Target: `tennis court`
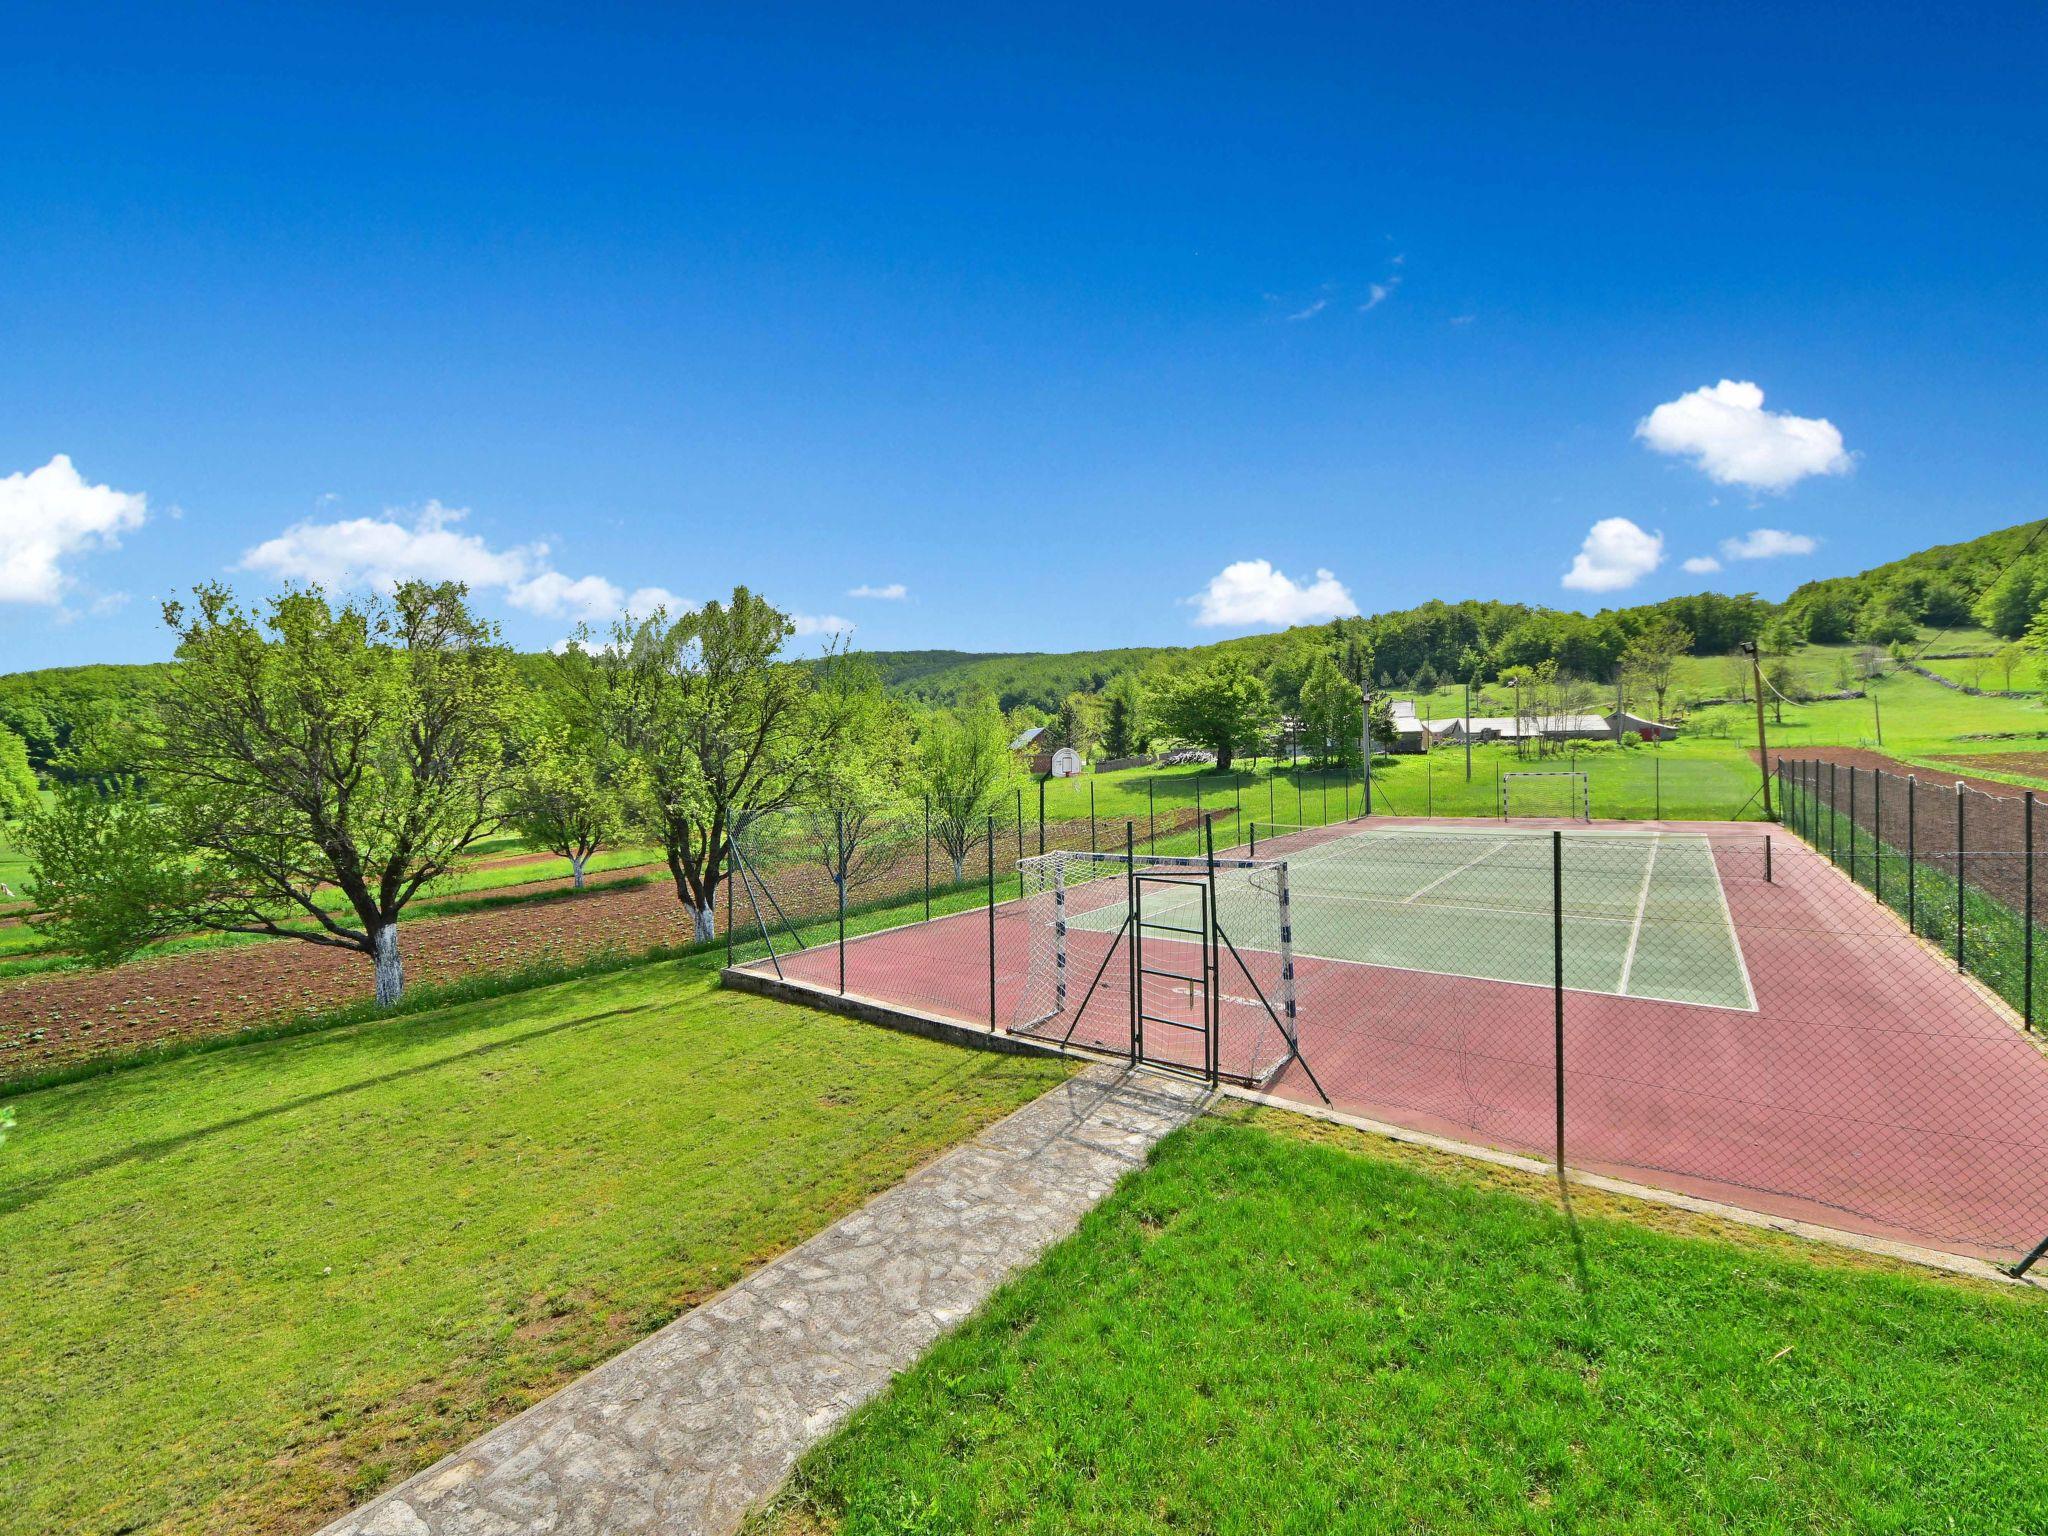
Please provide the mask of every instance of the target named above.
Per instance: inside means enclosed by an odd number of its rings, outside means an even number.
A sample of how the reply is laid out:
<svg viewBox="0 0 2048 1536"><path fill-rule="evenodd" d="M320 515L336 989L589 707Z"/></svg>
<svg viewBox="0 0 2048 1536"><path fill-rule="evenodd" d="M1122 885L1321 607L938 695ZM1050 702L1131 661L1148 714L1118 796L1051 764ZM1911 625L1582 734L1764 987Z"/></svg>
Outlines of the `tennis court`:
<svg viewBox="0 0 2048 1536"><path fill-rule="evenodd" d="M1560 912L1566 986L1569 990L1753 1011L1755 998L1708 837L1698 833L1624 833L1605 838L1577 831L1555 858L1550 832L1507 828L1476 832L1384 827L1290 830L1260 839L1256 852L1289 866L1295 955L1474 979L1546 986L1553 984ZM1185 887L1153 894L1145 902L1147 919L1184 920L1194 916L1201 893ZM1259 932L1262 925L1245 911L1260 895L1242 883L1226 888L1220 919L1229 931ZM1114 932L1124 922L1126 903L1113 897L1090 905L1069 920L1077 928Z"/></svg>
<svg viewBox="0 0 2048 1536"><path fill-rule="evenodd" d="M1088 851L1008 865L989 905L780 957L778 977L881 1007L1202 1073L1395 1126L1549 1159L1562 1143L1571 1166L1805 1221L2012 1261L2048 1233L2048 1054L2012 1011L1807 844L1774 828L1713 824L1526 826L1385 819L1298 830L1246 826L1242 841L1217 836L1217 869L1185 853L1119 860Z"/></svg>

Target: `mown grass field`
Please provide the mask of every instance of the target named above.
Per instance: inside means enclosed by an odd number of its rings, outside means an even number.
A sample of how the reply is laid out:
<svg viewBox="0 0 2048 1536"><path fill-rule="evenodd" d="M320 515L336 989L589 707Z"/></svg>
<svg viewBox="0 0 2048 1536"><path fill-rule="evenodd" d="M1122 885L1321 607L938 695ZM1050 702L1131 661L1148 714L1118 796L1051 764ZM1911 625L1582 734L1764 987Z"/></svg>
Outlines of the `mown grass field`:
<svg viewBox="0 0 2048 1536"><path fill-rule="evenodd" d="M19 1124L0 1162L0 1531L264 1532L306 1530L505 1417L879 1192L936 1152L1033 1097L1063 1074L1057 1062L974 1053L715 989L710 962L667 964L312 1036L239 1047L12 1098Z"/></svg>
<svg viewBox="0 0 2048 1536"><path fill-rule="evenodd" d="M2048 1364L2048 1300L2030 1291L1945 1279L1583 1193L1569 1222L1546 1181L1462 1164L1275 1112L1241 1123L1208 1119L1176 1134L1063 1244L803 1463L783 1501L754 1525L773 1536L871 1536L947 1532L1233 1533L2014 1531L2048 1529L2048 1453L2026 1383Z"/></svg>

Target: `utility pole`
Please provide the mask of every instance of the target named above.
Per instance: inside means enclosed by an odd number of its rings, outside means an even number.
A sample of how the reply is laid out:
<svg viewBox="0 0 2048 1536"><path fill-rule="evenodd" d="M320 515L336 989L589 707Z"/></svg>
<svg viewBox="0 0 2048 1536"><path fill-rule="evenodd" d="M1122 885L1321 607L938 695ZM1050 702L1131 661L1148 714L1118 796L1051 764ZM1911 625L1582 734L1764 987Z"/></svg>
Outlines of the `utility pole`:
<svg viewBox="0 0 2048 1536"><path fill-rule="evenodd" d="M1469 675L1464 684L1464 713L1462 732L1464 739L1465 775L1466 783L1470 783L1472 775L1472 757L1470 728L1471 690Z"/></svg>
<svg viewBox="0 0 2048 1536"><path fill-rule="evenodd" d="M1771 795L1771 779L1767 747L1763 691L1758 644L1754 641L1744 642L1741 648L1751 661L1752 665L1763 811L1766 821L1774 819Z"/></svg>
<svg viewBox="0 0 2048 1536"><path fill-rule="evenodd" d="M1873 706L1876 734L1876 745L1881 748L1883 744L1881 712L1881 706L1875 688L1876 677L1869 678L1871 702Z"/></svg>

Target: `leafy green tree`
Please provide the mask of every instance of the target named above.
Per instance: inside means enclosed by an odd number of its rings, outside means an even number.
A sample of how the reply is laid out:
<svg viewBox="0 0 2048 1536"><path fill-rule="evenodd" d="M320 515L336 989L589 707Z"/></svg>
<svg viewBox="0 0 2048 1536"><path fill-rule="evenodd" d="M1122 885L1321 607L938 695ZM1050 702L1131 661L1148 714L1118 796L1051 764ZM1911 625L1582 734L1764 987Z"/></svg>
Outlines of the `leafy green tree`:
<svg viewBox="0 0 2048 1536"><path fill-rule="evenodd" d="M43 913L36 926L95 964L112 964L157 939L196 928L289 938L358 952L373 959L377 1001L392 1004L404 990L398 922L407 903L499 821L513 678L495 630L470 612L463 587L408 583L390 599L335 605L318 589L286 592L259 611L240 609L224 586L199 587L192 606L165 605L179 647L147 729L127 737L123 750L140 764L148 798L125 780L106 793L88 783L69 786L49 812L30 819L26 836Z"/></svg>
<svg viewBox="0 0 2048 1536"><path fill-rule="evenodd" d="M880 870L887 870L915 837L902 792L911 767L910 723L905 707L885 695L878 670L863 656L839 654L827 658L817 669L817 692L813 707L821 736L837 743L837 750L819 763L798 815L804 846L837 887L848 893Z"/></svg>
<svg viewBox="0 0 2048 1536"><path fill-rule="evenodd" d="M1143 688L1134 672L1122 672L1111 678L1103 689L1103 749L1108 758L1119 759L1141 755L1149 749L1150 729Z"/></svg>
<svg viewBox="0 0 2048 1536"><path fill-rule="evenodd" d="M1066 696L1049 727L1045 744L1048 749L1071 748L1085 759L1091 756L1101 732L1100 711L1095 696L1075 690Z"/></svg>
<svg viewBox="0 0 2048 1536"><path fill-rule="evenodd" d="M1214 752L1218 769L1228 770L1238 745L1265 735L1277 717L1267 687L1245 661L1226 652L1205 662L1168 675L1157 683L1149 701L1152 713L1166 734Z"/></svg>
<svg viewBox="0 0 2048 1536"><path fill-rule="evenodd" d="M1883 646L1896 641L1910 641L1918 634L1918 626L1904 610L1880 598L1866 605L1858 615L1853 636L1860 644Z"/></svg>
<svg viewBox="0 0 2048 1536"><path fill-rule="evenodd" d="M1362 747L1362 698L1359 688L1345 676L1337 660L1325 653L1311 670L1301 686L1301 716L1306 739L1315 747L1318 759L1329 764L1357 765Z"/></svg>
<svg viewBox="0 0 2048 1536"><path fill-rule="evenodd" d="M29 762L25 740L5 727L0 725L0 828L27 817L39 808L39 787L37 778Z"/></svg>
<svg viewBox="0 0 2048 1536"><path fill-rule="evenodd" d="M839 748L828 719L813 708L814 670L780 656L794 628L785 614L744 587L735 587L729 602L712 602L674 619L661 609L637 624L615 624L609 645L593 653L582 636L569 647L576 666L590 665L595 703L615 744L634 761L640 791L635 818L661 845L679 902L691 913L695 938L708 941L716 933L716 900L731 857L733 837L760 818L793 805Z"/></svg>
<svg viewBox="0 0 2048 1536"><path fill-rule="evenodd" d="M987 819L1001 807L1019 776L1016 761L1008 746L1007 724L991 699L972 700L955 710L940 710L926 721L917 746L917 784L929 801L932 835L950 857L955 884L963 879L966 855L984 835Z"/></svg>
<svg viewBox="0 0 2048 1536"><path fill-rule="evenodd" d="M2048 590L2048 565L2039 556L2016 560L1981 594L1972 610L1983 626L2003 638L2011 639L2026 636Z"/></svg>
<svg viewBox="0 0 2048 1536"><path fill-rule="evenodd" d="M2004 689L2009 692L2013 691L2015 674L2027 659L2027 649L2019 643L2009 643L1994 653L1993 662L2000 668L2004 681Z"/></svg>
<svg viewBox="0 0 2048 1536"><path fill-rule="evenodd" d="M633 777L633 763L593 722L574 722L543 699L532 701L533 716L526 722L505 800L510 821L529 841L570 861L573 889L585 888L588 860L602 848L617 842L626 830Z"/></svg>
<svg viewBox="0 0 2048 1536"><path fill-rule="evenodd" d="M1692 633L1673 619L1660 617L1632 636L1624 646L1620 665L1624 679L1650 690L1655 700L1655 719L1665 720L1665 703L1679 660L1690 652L1693 642Z"/></svg>

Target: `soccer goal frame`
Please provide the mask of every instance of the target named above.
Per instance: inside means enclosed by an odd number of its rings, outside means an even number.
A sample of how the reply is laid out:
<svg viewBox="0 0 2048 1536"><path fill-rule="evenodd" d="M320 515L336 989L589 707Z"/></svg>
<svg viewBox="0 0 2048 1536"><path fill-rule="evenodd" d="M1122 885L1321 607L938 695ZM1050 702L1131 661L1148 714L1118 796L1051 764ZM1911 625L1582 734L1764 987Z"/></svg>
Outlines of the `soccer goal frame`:
<svg viewBox="0 0 2048 1536"><path fill-rule="evenodd" d="M1500 776L1498 814L1503 821L1514 818L1591 820L1590 779L1586 771L1508 771Z"/></svg>
<svg viewBox="0 0 2048 1536"><path fill-rule="evenodd" d="M1022 911L1030 933L1025 971L1014 997L1012 1031L1125 1056L1135 1064L1261 1087L1291 1063L1299 1063L1320 1094L1301 1052L1286 861L1227 855L1174 856L1132 853L1055 852L1019 860ZM1181 1048L1161 1051L1158 1042L1178 1036ZM1187 1049L1199 1046L1199 1066Z"/></svg>

